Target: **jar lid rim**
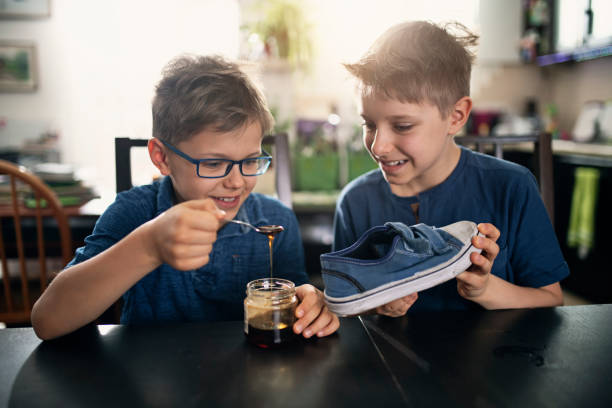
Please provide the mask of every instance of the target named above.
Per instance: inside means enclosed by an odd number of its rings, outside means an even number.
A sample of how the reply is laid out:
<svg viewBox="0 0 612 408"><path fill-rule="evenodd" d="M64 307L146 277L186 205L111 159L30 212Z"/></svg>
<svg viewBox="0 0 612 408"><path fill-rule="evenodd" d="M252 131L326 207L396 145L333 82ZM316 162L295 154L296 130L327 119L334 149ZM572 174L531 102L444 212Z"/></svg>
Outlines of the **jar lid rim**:
<svg viewBox="0 0 612 408"><path fill-rule="evenodd" d="M290 280L279 278L264 278L258 279L252 281L247 284L247 295L284 297L291 296L295 293L295 284Z"/></svg>

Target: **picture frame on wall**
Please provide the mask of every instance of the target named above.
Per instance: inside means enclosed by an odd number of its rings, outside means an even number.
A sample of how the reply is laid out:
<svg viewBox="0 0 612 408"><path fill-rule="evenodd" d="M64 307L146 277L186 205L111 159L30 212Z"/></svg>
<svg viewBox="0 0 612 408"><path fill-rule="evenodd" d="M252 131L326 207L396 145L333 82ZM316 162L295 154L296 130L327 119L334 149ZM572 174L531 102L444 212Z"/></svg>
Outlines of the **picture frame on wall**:
<svg viewBox="0 0 612 408"><path fill-rule="evenodd" d="M50 0L0 0L0 19L38 19L50 17Z"/></svg>
<svg viewBox="0 0 612 408"><path fill-rule="evenodd" d="M0 42L0 92L31 92L36 90L38 86L37 57L35 44L27 42L11 41L4 40Z"/></svg>

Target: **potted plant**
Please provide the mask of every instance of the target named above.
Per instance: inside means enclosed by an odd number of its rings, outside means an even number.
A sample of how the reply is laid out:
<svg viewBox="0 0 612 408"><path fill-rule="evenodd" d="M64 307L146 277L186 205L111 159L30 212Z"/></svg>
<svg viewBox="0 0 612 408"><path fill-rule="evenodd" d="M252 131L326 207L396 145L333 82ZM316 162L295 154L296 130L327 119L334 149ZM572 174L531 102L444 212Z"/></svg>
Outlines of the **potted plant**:
<svg viewBox="0 0 612 408"><path fill-rule="evenodd" d="M277 58L287 61L294 67L304 67L308 65L312 56L312 44L310 36L311 26L307 21L301 4L295 0L259 0L254 5L254 10L261 16L254 22L246 25L248 30L258 35L264 43L266 55L271 58Z"/></svg>

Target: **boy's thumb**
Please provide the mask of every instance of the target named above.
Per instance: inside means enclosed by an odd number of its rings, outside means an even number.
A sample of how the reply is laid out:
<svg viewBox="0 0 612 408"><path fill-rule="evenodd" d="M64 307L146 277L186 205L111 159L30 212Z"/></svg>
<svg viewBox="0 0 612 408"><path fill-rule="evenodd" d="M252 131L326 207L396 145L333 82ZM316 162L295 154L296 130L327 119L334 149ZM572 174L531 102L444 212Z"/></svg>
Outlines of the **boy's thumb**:
<svg viewBox="0 0 612 408"><path fill-rule="evenodd" d="M205 199L193 200L190 203L190 207L193 209L208 211L216 215L218 219L223 219L226 213L224 210L217 208L213 200L209 198Z"/></svg>

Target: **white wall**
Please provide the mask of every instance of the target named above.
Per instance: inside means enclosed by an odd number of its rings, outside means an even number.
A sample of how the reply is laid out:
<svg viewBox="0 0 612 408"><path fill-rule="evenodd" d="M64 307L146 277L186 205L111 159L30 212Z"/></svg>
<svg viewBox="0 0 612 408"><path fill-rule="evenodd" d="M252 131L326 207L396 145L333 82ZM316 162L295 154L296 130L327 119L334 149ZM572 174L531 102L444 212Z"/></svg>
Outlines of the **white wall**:
<svg viewBox="0 0 612 408"><path fill-rule="evenodd" d="M52 0L51 18L41 20L13 20L0 22L0 39L35 41L38 50L39 78L40 84L37 92L20 94L0 94L0 117L8 123L4 130L0 130L0 145L12 144L10 139L36 137L35 131L56 131L60 134L62 159L84 170L86 176L102 194L112 194L115 188L114 175L114 136L149 138L151 133L151 99L162 68L173 57L184 52L201 54L218 53L234 59L238 54L239 40L239 9L237 0L108 0L102 1ZM149 179L154 171L146 169L142 176ZM11 129L20 129L24 132L8 134Z"/></svg>
<svg viewBox="0 0 612 408"><path fill-rule="evenodd" d="M0 39L29 40L37 43L40 85L36 93L0 94L0 147L38 136L42 131L57 131L60 135L63 161L78 166L101 193L112 195L115 189L113 139L117 136L148 138L151 132L150 102L163 65L174 56L184 52L204 54L218 53L231 57L239 56L241 9L254 0L109 0L103 1L51 0L51 17L43 20L0 20ZM271 104L291 112L293 119L300 117L325 118L332 104L336 105L347 126L344 130L348 135L353 124L360 122L356 111L353 83L341 63L355 61L384 30L400 21L422 19L438 22L457 20L485 36L492 25L480 24L480 0L379 0L301 0L312 24L316 55L312 70L307 74L286 78L270 72L262 78ZM571 126L581 103L590 98L606 98L610 93L608 77L610 59L554 68L547 72L535 66L484 64L481 52L472 76L472 93L477 107L506 109L520 113L527 98L534 97L559 103L564 127ZM147 182L154 172L142 148L136 159L136 183ZM496 4L505 4L505 0L495 0ZM506 43L511 53L512 41Z"/></svg>
<svg viewBox="0 0 612 408"><path fill-rule="evenodd" d="M298 104L304 115L311 116L326 117L331 103L338 106L341 116L359 122L354 101L354 84L341 63L355 62L384 31L395 24L410 20L428 20L436 22L459 21L473 29L477 28L478 0L453 1L443 0L422 1L418 0L382 0L374 2L370 0L307 0L307 12L312 23L315 42L316 61L311 73L298 82L297 95L301 99Z"/></svg>

